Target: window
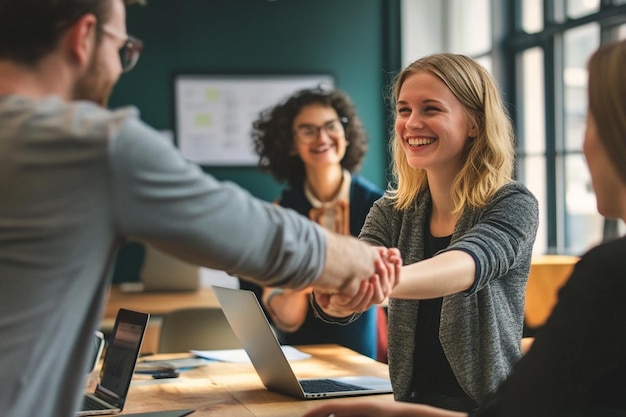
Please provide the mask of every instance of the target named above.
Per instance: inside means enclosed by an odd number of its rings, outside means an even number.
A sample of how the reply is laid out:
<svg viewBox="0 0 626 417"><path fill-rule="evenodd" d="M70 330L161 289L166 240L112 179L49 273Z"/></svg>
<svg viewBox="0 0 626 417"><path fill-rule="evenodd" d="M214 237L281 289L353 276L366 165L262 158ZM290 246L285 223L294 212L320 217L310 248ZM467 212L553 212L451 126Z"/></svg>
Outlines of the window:
<svg viewBox="0 0 626 417"><path fill-rule="evenodd" d="M505 61L502 65L513 73L514 87L517 91L514 105L518 148L518 176L536 195L540 204L540 227L535 248L535 253L552 253L579 254L602 241L606 231L605 219L597 213L595 197L582 151L587 105L586 91L587 83L586 63L589 57L600 44L624 36L623 29L626 18L624 7L618 8L599 0L569 0L565 1L543 0L518 0L519 17L513 7L510 16L520 29L508 34L512 54L520 64Z"/></svg>
<svg viewBox="0 0 626 417"><path fill-rule="evenodd" d="M475 58L494 74L501 86L515 125L517 144L516 177L535 194L539 202L540 224L534 250L536 254L553 253L578 255L607 237L615 236L626 228L623 224L603 219L597 212L595 199L582 150L587 107L586 96L586 63L590 55L601 43L626 38L626 0L517 0L513 2L486 0L402 0L403 44L403 64L429 53L447 51L466 54ZM416 36L416 30L421 30L422 36Z"/></svg>
<svg viewBox="0 0 626 417"><path fill-rule="evenodd" d="M449 42L448 49L454 52L460 53L471 56L476 56L490 51L492 44L491 40L492 36L491 30L492 26L490 4L490 0L449 0L446 7L447 25L449 28Z"/></svg>
<svg viewBox="0 0 626 417"><path fill-rule="evenodd" d="M563 242L565 251L572 253L581 253L591 246L602 242L603 218L597 212L595 198L591 184L591 179L582 154L582 145L586 120L587 106L586 90L587 86L587 78L586 63L588 58L600 44L600 28L598 24L592 23L566 31L563 36L563 47L564 61L562 90L564 95L563 105L564 109L564 141L562 152L557 145L557 157L563 161L563 174L565 198L564 215L564 231Z"/></svg>
<svg viewBox="0 0 626 417"><path fill-rule="evenodd" d="M522 11L521 10L522 15L522 29L527 33L535 33L541 31L543 28L543 0L528 0L521 3Z"/></svg>
<svg viewBox="0 0 626 417"><path fill-rule="evenodd" d="M527 187L533 191L539 203L540 223L545 223L547 219L547 193L545 181L546 175L546 120L544 94L544 54L540 48L534 47L521 53L521 60L522 70L518 84L520 101L517 107L521 114L517 116L519 126L517 136L523 131L524 140L518 142L517 163L517 176L519 180L525 183ZM546 250L546 230L539 228L534 251L543 254Z"/></svg>

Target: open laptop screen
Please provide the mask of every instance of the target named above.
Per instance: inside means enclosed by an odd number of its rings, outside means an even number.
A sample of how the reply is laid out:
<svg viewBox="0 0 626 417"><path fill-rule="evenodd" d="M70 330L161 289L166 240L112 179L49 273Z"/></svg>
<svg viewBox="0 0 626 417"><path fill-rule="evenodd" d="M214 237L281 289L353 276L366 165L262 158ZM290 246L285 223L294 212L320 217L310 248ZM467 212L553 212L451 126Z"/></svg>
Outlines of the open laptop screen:
<svg viewBox="0 0 626 417"><path fill-rule="evenodd" d="M129 388L136 362L141 346L147 322L146 315L128 310L120 309L116 323L104 360L101 380L96 389L96 393L121 408Z"/></svg>

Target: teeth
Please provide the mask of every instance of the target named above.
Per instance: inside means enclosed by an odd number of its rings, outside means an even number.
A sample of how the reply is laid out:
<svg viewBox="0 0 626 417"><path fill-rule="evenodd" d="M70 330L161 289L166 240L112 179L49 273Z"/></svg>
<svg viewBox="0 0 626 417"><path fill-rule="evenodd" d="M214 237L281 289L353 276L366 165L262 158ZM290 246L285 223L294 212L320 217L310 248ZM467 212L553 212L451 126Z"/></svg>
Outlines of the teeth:
<svg viewBox="0 0 626 417"><path fill-rule="evenodd" d="M434 142L436 140L433 138L408 138L407 141L409 145L414 146L418 146L430 144Z"/></svg>
<svg viewBox="0 0 626 417"><path fill-rule="evenodd" d="M326 151L331 148L327 147L323 147L325 148L320 148L312 149L312 152L319 153L325 152Z"/></svg>

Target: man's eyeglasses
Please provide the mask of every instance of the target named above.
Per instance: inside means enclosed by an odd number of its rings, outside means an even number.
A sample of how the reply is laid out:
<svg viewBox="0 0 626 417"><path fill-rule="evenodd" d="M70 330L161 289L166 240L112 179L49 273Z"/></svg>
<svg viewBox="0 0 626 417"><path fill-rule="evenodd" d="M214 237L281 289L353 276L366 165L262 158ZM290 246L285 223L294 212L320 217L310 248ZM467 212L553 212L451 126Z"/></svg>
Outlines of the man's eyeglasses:
<svg viewBox="0 0 626 417"><path fill-rule="evenodd" d="M103 25L102 29L104 33L122 40L124 40L124 44L119 49L120 58L123 72L128 72L135 66L143 49L143 43L142 41L127 34L123 34L108 25Z"/></svg>
<svg viewBox="0 0 626 417"><path fill-rule="evenodd" d="M302 143L310 143L317 139L322 129L330 137L336 137L344 132L344 125L348 123L348 119L344 117L340 118L329 121L320 126L308 124L299 125L294 131L295 138Z"/></svg>

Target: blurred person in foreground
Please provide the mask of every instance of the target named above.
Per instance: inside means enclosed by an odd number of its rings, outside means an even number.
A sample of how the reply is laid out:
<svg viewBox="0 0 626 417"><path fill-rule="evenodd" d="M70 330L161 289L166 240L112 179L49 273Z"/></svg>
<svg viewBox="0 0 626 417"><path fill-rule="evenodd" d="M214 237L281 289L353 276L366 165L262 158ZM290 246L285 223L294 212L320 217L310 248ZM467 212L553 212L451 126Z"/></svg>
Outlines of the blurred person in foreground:
<svg viewBox="0 0 626 417"><path fill-rule="evenodd" d="M73 416L84 388L94 329L99 328L116 251L126 239L138 240L191 263L224 270L270 286L298 288L313 286L325 293L351 296L365 291L381 301L396 283L400 260L394 250L375 248L350 237L330 233L296 213L256 199L236 185L218 182L187 161L161 134L140 121L133 107L110 111L103 107L118 77L135 64L143 44L126 33L124 0L0 0L0 225L0 407L3 415L14 417Z"/></svg>

